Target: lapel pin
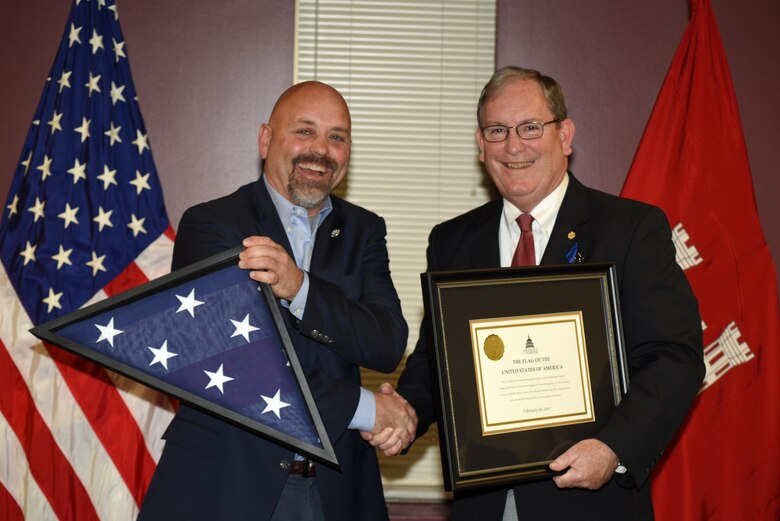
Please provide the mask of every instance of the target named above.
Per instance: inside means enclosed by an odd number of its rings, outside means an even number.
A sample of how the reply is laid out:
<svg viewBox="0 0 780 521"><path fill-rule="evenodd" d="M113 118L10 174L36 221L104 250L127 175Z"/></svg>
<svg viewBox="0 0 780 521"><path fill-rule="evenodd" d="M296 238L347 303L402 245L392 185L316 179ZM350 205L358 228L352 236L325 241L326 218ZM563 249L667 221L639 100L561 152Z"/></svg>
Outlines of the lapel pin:
<svg viewBox="0 0 780 521"><path fill-rule="evenodd" d="M576 236L576 234L574 231L570 231L569 233L568 231L567 237L569 240L573 240Z"/></svg>
<svg viewBox="0 0 780 521"><path fill-rule="evenodd" d="M331 233L331 238L335 238L335 237L339 236L340 232L340 229L333 229Z"/></svg>

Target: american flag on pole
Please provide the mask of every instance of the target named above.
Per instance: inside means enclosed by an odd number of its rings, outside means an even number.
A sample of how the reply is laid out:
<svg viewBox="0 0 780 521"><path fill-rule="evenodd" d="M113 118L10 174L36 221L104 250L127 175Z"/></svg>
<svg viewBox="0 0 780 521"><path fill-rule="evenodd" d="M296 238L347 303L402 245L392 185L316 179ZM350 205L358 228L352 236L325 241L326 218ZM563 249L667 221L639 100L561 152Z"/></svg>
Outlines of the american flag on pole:
<svg viewBox="0 0 780 521"><path fill-rule="evenodd" d="M704 356L707 372L699 396L677 442L670 447L656 472L652 486L656 519L673 521L726 520L780 520L780 318L776 272L758 218L746 147L725 51L709 0L691 0L691 19L675 55L650 118L621 195L662 206L672 223L678 262L688 278L699 301L704 331Z"/></svg>
<svg viewBox="0 0 780 521"><path fill-rule="evenodd" d="M170 399L61 350L47 347L28 333L29 328L168 272L173 238L129 68L127 50L118 21L117 7L102 0L75 0L59 48L27 138L2 213L0 228L0 376L4 388L0 396L0 519L60 520L134 519L162 449L160 436L173 415Z"/></svg>

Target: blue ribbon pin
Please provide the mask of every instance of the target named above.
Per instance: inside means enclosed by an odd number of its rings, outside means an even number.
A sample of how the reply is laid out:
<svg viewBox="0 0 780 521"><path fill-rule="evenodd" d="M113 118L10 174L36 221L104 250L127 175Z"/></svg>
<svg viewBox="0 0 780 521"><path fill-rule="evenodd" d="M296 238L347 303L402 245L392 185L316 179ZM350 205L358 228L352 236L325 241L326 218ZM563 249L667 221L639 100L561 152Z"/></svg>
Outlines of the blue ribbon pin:
<svg viewBox="0 0 780 521"><path fill-rule="evenodd" d="M567 251L565 255L565 258L568 264L575 263L583 263L584 259L578 250L578 242L574 242Z"/></svg>

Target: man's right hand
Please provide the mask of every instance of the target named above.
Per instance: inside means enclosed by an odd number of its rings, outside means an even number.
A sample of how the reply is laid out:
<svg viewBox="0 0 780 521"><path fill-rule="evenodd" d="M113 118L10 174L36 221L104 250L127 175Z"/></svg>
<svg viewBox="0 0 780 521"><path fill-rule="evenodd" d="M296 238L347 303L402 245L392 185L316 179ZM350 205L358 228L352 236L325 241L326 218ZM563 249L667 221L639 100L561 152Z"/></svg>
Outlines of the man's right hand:
<svg viewBox="0 0 780 521"><path fill-rule="evenodd" d="M391 384L383 383L375 394L376 404L376 416L373 432L361 432L361 436L373 446L383 451L385 455L390 456L396 455L409 446L414 439L418 420L414 408L399 394L395 390Z"/></svg>
<svg viewBox="0 0 780 521"><path fill-rule="evenodd" d="M303 272L282 246L276 243L268 237L262 236L252 236L244 239L242 243L245 248L239 255L239 268L250 270L250 276L253 280L269 284L275 296L290 301L294 299L301 287L304 276Z"/></svg>

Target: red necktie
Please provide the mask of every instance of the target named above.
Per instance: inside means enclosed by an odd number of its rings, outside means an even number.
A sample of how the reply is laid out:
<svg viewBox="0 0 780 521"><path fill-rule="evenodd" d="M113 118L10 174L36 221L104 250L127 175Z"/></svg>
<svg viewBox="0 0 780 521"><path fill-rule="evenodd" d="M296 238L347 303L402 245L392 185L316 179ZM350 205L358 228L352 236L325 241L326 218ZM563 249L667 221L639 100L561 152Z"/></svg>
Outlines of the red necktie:
<svg viewBox="0 0 780 521"><path fill-rule="evenodd" d="M521 236L512 260L512 266L529 266L536 265L534 242L532 227L532 223L534 219L530 214L522 214L516 219L521 231Z"/></svg>

